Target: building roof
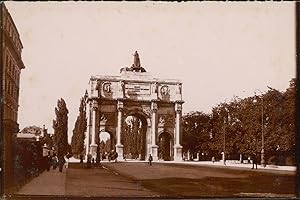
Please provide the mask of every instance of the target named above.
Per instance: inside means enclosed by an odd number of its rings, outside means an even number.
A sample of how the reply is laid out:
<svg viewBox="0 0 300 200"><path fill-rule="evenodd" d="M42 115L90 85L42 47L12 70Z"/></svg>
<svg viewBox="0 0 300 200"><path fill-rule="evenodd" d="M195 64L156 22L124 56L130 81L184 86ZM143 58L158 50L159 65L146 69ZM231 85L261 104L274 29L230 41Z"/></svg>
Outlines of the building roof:
<svg viewBox="0 0 300 200"><path fill-rule="evenodd" d="M36 137L36 135L35 134L27 133L17 133L17 138L22 138L27 139L25 138L31 139L35 139Z"/></svg>

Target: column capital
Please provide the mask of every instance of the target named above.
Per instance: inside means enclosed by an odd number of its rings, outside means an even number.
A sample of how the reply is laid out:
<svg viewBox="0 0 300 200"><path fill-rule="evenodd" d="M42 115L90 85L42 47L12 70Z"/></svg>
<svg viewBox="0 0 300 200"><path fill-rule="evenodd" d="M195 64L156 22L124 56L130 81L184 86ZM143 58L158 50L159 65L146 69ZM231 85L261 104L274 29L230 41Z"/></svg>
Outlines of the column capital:
<svg viewBox="0 0 300 200"><path fill-rule="evenodd" d="M118 100L117 105L117 109L118 111L122 111L124 107L124 105L122 101Z"/></svg>
<svg viewBox="0 0 300 200"><path fill-rule="evenodd" d="M182 104L181 103L177 103L176 101L175 105L175 109L176 113L181 113L182 109Z"/></svg>
<svg viewBox="0 0 300 200"><path fill-rule="evenodd" d="M175 104L178 104L183 105L181 104L186 103L182 100L177 100L176 99Z"/></svg>
<svg viewBox="0 0 300 200"><path fill-rule="evenodd" d="M182 112L182 110L176 110L176 112L175 110L176 114L181 114Z"/></svg>
<svg viewBox="0 0 300 200"><path fill-rule="evenodd" d="M158 107L157 102L152 101L151 104L151 111L155 113L157 112Z"/></svg>
<svg viewBox="0 0 300 200"><path fill-rule="evenodd" d="M98 108L98 103L95 99L92 103L92 108L95 112Z"/></svg>

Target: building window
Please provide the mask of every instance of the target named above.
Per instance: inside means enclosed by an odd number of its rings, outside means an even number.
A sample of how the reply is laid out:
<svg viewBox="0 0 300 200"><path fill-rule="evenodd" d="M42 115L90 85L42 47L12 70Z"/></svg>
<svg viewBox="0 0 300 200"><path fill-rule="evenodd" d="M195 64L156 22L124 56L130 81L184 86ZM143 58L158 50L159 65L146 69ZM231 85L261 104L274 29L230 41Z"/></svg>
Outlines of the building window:
<svg viewBox="0 0 300 200"><path fill-rule="evenodd" d="M9 59L8 71L10 74L11 70L11 62L12 62L10 57Z"/></svg>
<svg viewBox="0 0 300 200"><path fill-rule="evenodd" d="M8 86L7 78L5 78L5 90L3 91L7 92L7 84Z"/></svg>
<svg viewBox="0 0 300 200"><path fill-rule="evenodd" d="M7 54L6 54L5 67L6 69L8 66L9 62L9 58Z"/></svg>

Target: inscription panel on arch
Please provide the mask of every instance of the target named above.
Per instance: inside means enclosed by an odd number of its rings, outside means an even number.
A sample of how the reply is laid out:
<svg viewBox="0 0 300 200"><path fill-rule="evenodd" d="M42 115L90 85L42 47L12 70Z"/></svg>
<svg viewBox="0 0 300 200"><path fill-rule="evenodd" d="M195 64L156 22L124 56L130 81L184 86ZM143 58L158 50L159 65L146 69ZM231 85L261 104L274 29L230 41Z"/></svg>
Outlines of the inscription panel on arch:
<svg viewBox="0 0 300 200"><path fill-rule="evenodd" d="M130 96L133 95L150 95L151 92L150 91L151 87L150 89L150 84L136 83L126 83L125 86L125 94Z"/></svg>

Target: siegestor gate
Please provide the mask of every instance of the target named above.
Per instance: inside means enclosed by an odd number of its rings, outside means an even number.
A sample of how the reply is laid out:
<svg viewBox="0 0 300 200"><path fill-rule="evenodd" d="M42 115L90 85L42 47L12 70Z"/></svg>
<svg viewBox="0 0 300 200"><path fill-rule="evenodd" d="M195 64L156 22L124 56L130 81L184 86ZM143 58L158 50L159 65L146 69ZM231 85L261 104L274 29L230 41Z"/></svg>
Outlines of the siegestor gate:
<svg viewBox="0 0 300 200"><path fill-rule="evenodd" d="M98 149L99 134L104 131L110 134L111 145L118 154L118 160L124 160L124 142L128 136L124 135L124 122L127 116L137 116L141 121L141 133L142 137L141 141L142 145L139 160L147 160L151 153L153 160L169 160L182 161L181 128L182 104L184 103L182 99L182 82L176 79L161 79L152 77L140 64L139 55L135 51L134 58L134 64L130 67L122 68L119 76L91 76L89 83L90 87L87 103L88 123L86 145L86 154L90 153L95 159Z"/></svg>

